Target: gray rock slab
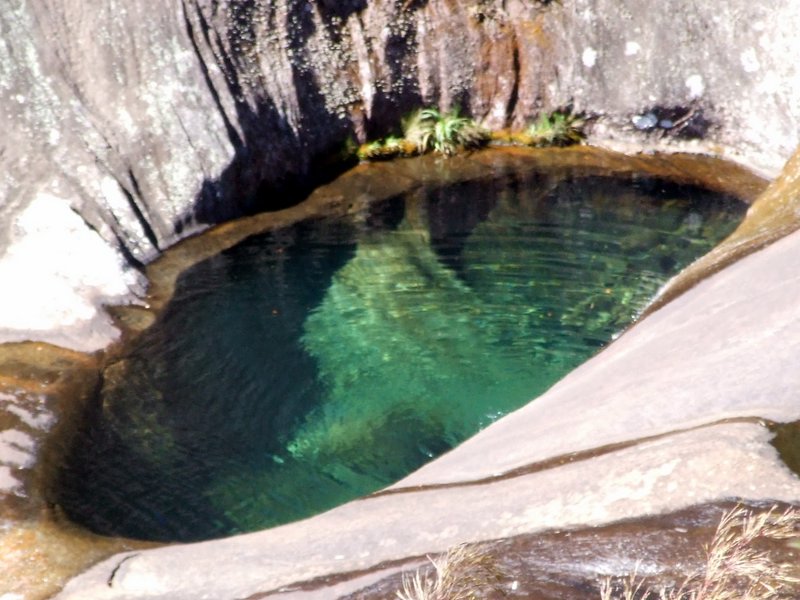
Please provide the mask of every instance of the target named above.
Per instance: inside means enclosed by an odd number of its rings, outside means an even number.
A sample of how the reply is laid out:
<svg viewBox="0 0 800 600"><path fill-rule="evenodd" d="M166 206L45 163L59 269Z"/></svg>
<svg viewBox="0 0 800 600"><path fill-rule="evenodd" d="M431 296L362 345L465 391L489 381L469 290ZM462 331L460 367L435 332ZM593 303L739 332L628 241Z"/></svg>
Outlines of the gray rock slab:
<svg viewBox="0 0 800 600"><path fill-rule="evenodd" d="M74 600L143 598L181 600L242 598L326 575L358 572L388 561L440 552L457 543L495 539L552 528L596 525L630 517L668 512L699 503L738 497L793 502L800 501L800 480L783 466L769 442L771 433L755 422L714 425L657 439L583 461L491 483L382 495L353 502L307 520L257 533L210 542L169 547L112 557L69 582L58 598Z"/></svg>
<svg viewBox="0 0 800 600"><path fill-rule="evenodd" d="M797 267L800 250L800 233L796 233L712 276L633 327L603 351L564 378L541 397L477 434L452 452L431 463L396 484L394 488L470 480L497 475L532 462L735 417L760 417L781 422L800 420L800 371L794 367L800 352L800 272Z"/></svg>

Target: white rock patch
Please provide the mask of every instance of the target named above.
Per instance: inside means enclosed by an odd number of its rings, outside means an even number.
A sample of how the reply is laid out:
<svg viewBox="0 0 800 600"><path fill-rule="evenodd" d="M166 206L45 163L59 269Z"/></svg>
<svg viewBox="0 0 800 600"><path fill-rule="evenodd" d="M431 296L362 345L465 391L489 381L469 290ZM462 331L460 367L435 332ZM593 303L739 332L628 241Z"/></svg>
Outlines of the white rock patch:
<svg viewBox="0 0 800 600"><path fill-rule="evenodd" d="M748 73L753 73L760 70L761 66L754 48L750 47L743 51L740 55L740 59L743 69Z"/></svg>
<svg viewBox="0 0 800 600"><path fill-rule="evenodd" d="M633 56L638 54L641 50L640 44L634 41L627 41L625 48L625 56Z"/></svg>
<svg viewBox="0 0 800 600"><path fill-rule="evenodd" d="M13 429L10 429L0 432L0 463L7 467L13 467L22 468L29 467L34 463L34 457L33 452L35 444L33 438L29 435L21 431Z"/></svg>
<svg viewBox="0 0 800 600"><path fill-rule="evenodd" d="M594 48L588 47L582 52L582 61L585 67L592 68L596 63L598 53Z"/></svg>
<svg viewBox="0 0 800 600"><path fill-rule="evenodd" d="M705 84L702 76L698 74L695 74L690 76L686 79L685 84L689 91L689 97L692 99L702 96L705 90Z"/></svg>
<svg viewBox="0 0 800 600"><path fill-rule="evenodd" d="M0 261L0 281L18 282L16 286L5 288L0 296L0 341L24 340L31 331L85 329L72 346L82 350L97 350L117 336L109 318L98 310L99 303L125 299L136 284L139 276L124 266L122 258L71 209L67 200L41 192L14 222L14 242Z"/></svg>

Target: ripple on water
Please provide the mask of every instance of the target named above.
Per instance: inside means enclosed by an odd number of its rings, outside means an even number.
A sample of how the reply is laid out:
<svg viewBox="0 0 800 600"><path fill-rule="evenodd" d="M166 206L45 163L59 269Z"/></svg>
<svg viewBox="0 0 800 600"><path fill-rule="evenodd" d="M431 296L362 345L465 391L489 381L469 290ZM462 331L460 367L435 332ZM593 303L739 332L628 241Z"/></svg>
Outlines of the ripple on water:
<svg viewBox="0 0 800 600"><path fill-rule="evenodd" d="M255 237L188 270L178 282L175 296L156 326L141 337L125 358L106 369L101 399L60 477L60 501L73 518L98 532L156 539L201 539L297 520L393 482L546 389L624 329L669 276L714 245L736 225L745 207L733 199L652 179L567 178L531 173L489 181L461 184L388 201L355 218L316 221Z"/></svg>

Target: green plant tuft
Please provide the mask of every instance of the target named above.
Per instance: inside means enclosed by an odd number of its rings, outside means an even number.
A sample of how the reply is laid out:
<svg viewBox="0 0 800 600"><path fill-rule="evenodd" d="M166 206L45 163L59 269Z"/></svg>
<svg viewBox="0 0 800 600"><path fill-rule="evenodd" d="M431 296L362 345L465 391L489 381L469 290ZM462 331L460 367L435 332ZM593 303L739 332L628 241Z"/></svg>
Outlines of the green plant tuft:
<svg viewBox="0 0 800 600"><path fill-rule="evenodd" d="M579 116L567 111L556 111L549 114L541 114L537 120L526 131L529 145L540 147L552 146L563 147L581 143L585 137L583 131L585 121Z"/></svg>
<svg viewBox="0 0 800 600"><path fill-rule="evenodd" d="M405 139L394 136L389 137L364 144L357 150L357 155L360 160L388 160L396 157L405 156L411 156L416 154L416 146Z"/></svg>
<svg viewBox="0 0 800 600"><path fill-rule="evenodd" d="M478 124L471 118L459 116L457 111L443 113L434 108L422 108L413 112L402 121L403 137L389 137L363 144L356 153L360 160L386 160L401 156L410 156L432 152L447 156L451 156L462 150L476 149L485 146L493 140L499 144L524 145L541 147L550 146L567 146L580 143L584 140L583 127L585 123L583 118L566 110L540 115L538 119L523 132L492 132Z"/></svg>
<svg viewBox="0 0 800 600"><path fill-rule="evenodd" d="M459 116L457 112L443 114L432 108L425 108L412 113L403 123L404 138L416 147L417 152L421 154L433 151L450 157L460 149L471 149L480 147L487 144L490 138L489 131L481 127L471 119Z"/></svg>

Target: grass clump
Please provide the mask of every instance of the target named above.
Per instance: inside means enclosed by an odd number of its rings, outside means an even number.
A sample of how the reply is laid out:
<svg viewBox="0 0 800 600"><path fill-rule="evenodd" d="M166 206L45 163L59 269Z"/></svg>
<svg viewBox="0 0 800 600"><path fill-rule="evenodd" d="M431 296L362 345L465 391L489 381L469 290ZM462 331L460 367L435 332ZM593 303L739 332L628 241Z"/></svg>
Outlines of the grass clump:
<svg viewBox="0 0 800 600"><path fill-rule="evenodd" d="M799 565L778 561L758 542L786 540L789 546L800 547L800 509L791 508L781 513L774 507L768 511L756 513L743 507L737 507L722 516L712 540L706 549L706 560L702 567L690 575L678 586L658 588L649 585L635 573L621 579L607 578L601 582L599 600L787 600L800 598L800 580L797 576ZM502 583L511 576L501 569L497 560L479 544L461 544L435 559L430 559L433 569L419 569L414 574L403 576L402 589L395 593L398 600L477 600L493 593L503 593Z"/></svg>
<svg viewBox="0 0 800 600"><path fill-rule="evenodd" d="M429 558L433 566L433 572L425 575L422 570L417 570L412 576L404 576L402 590L396 592L396 597L400 600L473 600L480 597L483 593L493 590L498 590L504 575L494 558L480 546L473 544L462 544L452 548L446 553L435 559Z"/></svg>
<svg viewBox="0 0 800 600"><path fill-rule="evenodd" d="M358 150L357 155L360 160L384 160L433 152L447 156L451 156L462 150L476 149L485 145L490 141L490 132L476 123L473 119L459 116L457 112L443 114L431 107L415 111L402 122L403 137L390 136L386 138L364 144Z"/></svg>
<svg viewBox="0 0 800 600"><path fill-rule="evenodd" d="M768 551L758 549L753 545L759 540L785 540L797 538L800 524L800 511L794 508L778 514L775 508L757 515L741 506L723 515L712 541L706 551L706 563L699 572L689 575L678 588L656 590L645 586L643 581L637 582L634 574L623 582L620 591L614 592L611 579L606 579L601 586L601 600L630 600L636 599L669 600L773 600L797 598L800 581L795 575L797 565L775 562Z"/></svg>
<svg viewBox="0 0 800 600"><path fill-rule="evenodd" d="M413 156L416 152L416 147L406 139L394 136L390 136L386 138L367 143L358 148L357 155L360 160L388 160L397 157L402 157Z"/></svg>
<svg viewBox="0 0 800 600"><path fill-rule="evenodd" d="M541 114L537 120L526 129L525 133L527 145L541 147L564 147L581 143L585 137L583 130L585 123L583 118L566 111L556 111L549 114Z"/></svg>
<svg viewBox="0 0 800 600"><path fill-rule="evenodd" d="M461 149L473 149L486 145L491 137L489 131L480 126L472 119L459 116L457 112L442 114L437 109L427 108L412 113L403 123L404 138L416 147L418 153L422 154L433 151L446 156L451 156Z"/></svg>
<svg viewBox="0 0 800 600"><path fill-rule="evenodd" d="M562 147L581 143L585 138L583 130L586 120L568 110L561 110L543 114L524 131L491 131L481 126L471 118L459 116L457 111L443 113L434 108L423 108L412 113L402 121L402 137L392 136L364 144L357 150L359 160L385 160L402 156L411 156L432 152L451 157L460 151L480 148L493 141L501 144L522 145L541 147Z"/></svg>

